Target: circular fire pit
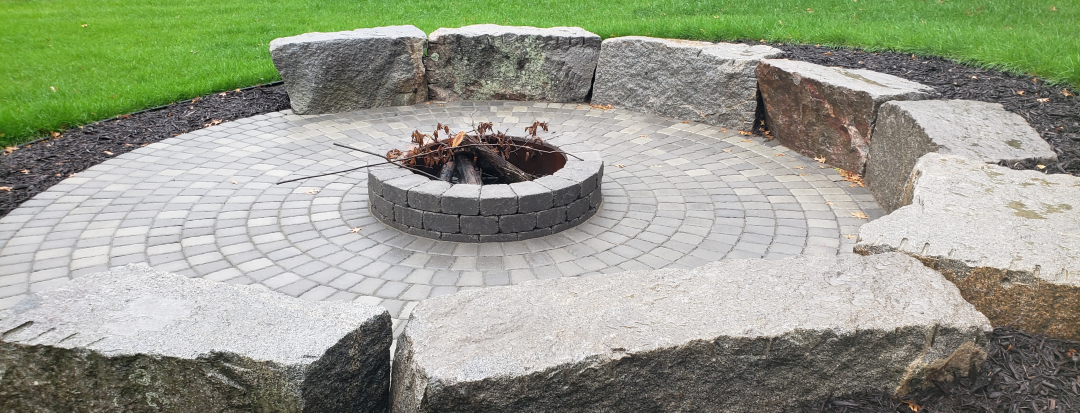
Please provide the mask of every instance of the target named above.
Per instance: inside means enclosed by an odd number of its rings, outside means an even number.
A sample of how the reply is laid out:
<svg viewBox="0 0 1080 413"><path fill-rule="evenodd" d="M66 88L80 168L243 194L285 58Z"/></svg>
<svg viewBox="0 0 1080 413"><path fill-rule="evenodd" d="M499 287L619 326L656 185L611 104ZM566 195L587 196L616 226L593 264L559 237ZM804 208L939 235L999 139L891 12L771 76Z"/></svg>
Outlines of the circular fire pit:
<svg viewBox="0 0 1080 413"><path fill-rule="evenodd" d="M556 152L556 159L534 167L521 166L545 175L534 180L509 184L491 184L483 185L453 184L439 180L435 180L394 165L382 165L369 168L368 186L371 212L377 219L404 232L433 239L461 242L507 242L545 236L571 228L585 221L598 210L602 202L601 189L603 162L598 152L586 152L567 156Z"/></svg>

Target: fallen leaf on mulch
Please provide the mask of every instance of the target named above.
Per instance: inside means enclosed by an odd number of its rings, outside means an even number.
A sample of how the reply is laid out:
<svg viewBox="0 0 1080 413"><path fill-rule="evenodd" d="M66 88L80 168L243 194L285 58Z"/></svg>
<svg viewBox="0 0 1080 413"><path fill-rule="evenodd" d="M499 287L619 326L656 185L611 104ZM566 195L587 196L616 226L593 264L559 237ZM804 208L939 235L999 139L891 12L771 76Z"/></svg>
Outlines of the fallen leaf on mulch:
<svg viewBox="0 0 1080 413"><path fill-rule="evenodd" d="M210 123L204 124L204 127L208 127L220 124L222 123L222 120L220 119L213 119Z"/></svg>
<svg viewBox="0 0 1080 413"><path fill-rule="evenodd" d="M0 191L11 192L13 188L9 186L3 186L5 187L0 187Z"/></svg>
<svg viewBox="0 0 1080 413"><path fill-rule="evenodd" d="M826 158L823 156L818 157L812 158L816 161L820 163L824 163L826 162Z"/></svg>
<svg viewBox="0 0 1080 413"><path fill-rule="evenodd" d="M109 151L103 151L105 154L110 156L114 155L114 153Z"/></svg>
<svg viewBox="0 0 1080 413"><path fill-rule="evenodd" d="M10 154L19 148L15 146L4 147L4 154L6 155Z"/></svg>

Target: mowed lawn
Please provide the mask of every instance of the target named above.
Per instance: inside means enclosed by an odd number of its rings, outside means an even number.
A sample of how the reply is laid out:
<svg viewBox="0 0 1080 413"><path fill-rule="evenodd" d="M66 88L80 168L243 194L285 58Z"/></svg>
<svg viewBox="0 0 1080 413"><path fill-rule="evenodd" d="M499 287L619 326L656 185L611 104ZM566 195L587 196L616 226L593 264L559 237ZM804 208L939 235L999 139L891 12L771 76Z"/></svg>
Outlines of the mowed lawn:
<svg viewBox="0 0 1080 413"><path fill-rule="evenodd" d="M943 56L1080 86L1080 0L724 0L702 1L592 0L350 0L288 0L278 1L188 0L171 2L136 0L0 0L0 141L4 146L28 141L41 134L208 93L279 80L269 56L268 43L274 38L314 31L336 31L388 25L413 24L430 33L437 28L483 23L538 26L579 26L605 37L633 35L712 40L753 39L883 49Z"/></svg>

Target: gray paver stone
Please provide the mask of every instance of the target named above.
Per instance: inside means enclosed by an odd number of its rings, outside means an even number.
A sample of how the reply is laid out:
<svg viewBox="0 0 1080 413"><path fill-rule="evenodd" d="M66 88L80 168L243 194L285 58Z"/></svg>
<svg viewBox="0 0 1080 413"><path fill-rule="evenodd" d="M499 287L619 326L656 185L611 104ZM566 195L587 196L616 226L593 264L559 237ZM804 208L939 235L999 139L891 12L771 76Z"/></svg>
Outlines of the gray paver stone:
<svg viewBox="0 0 1080 413"><path fill-rule="evenodd" d="M442 233L440 239L444 241L459 242L480 242L480 235L476 235L459 233Z"/></svg>
<svg viewBox="0 0 1080 413"><path fill-rule="evenodd" d="M408 191L414 187L430 182L432 181L425 177L415 174L411 174L383 182L383 198L394 204L401 205L408 205Z"/></svg>
<svg viewBox="0 0 1080 413"><path fill-rule="evenodd" d="M552 207L553 199L553 193L544 186L531 181L510 184L511 189L514 191L518 199L518 213L528 213L540 211L548 209Z"/></svg>
<svg viewBox="0 0 1080 413"><path fill-rule="evenodd" d="M426 33L413 26L392 26L331 33L309 33L296 36L274 39L269 46L271 57L285 84L293 110L298 114L336 113L359 109L395 105L409 105L427 100L427 84L424 76L423 55L427 42Z"/></svg>
<svg viewBox="0 0 1080 413"><path fill-rule="evenodd" d="M395 216L395 210L394 212L395 205L378 195L374 195L369 198L371 202L371 206L373 207L373 213L377 213L388 220L393 220Z"/></svg>
<svg viewBox="0 0 1080 413"><path fill-rule="evenodd" d="M1080 239L1074 235L1080 233L1080 177L1044 174L1034 171L1017 171L958 156L930 153L923 156L914 167L910 204L862 226L854 250L862 254L896 251L914 256L941 272L958 286L965 296L996 325L1013 325L1024 330L1071 340L1080 340L1080 276Z"/></svg>
<svg viewBox="0 0 1080 413"><path fill-rule="evenodd" d="M77 278L59 287L35 294L0 314L0 371L5 371L4 393L20 395L0 399L3 410L22 411L146 410L148 403L164 410L231 411L242 405L247 411L384 411L388 410L389 352L392 336L390 314L378 307L346 302L308 302L258 287L233 285L170 274L135 264Z"/></svg>
<svg viewBox="0 0 1080 413"><path fill-rule="evenodd" d="M410 207L426 211L437 212L441 212L442 194L448 190L452 185L448 182L437 180L430 180L427 182L408 189L408 203Z"/></svg>
<svg viewBox="0 0 1080 413"><path fill-rule="evenodd" d="M500 232L507 233L518 233L532 230L536 227L537 217L537 213L527 213L523 214L519 214L503 215L499 216L499 224Z"/></svg>
<svg viewBox="0 0 1080 413"><path fill-rule="evenodd" d="M480 200L480 214L488 216L499 215L504 215L516 213L518 209L518 201L514 192L509 185L500 184L494 185L484 185L481 187Z"/></svg>
<svg viewBox="0 0 1080 413"><path fill-rule="evenodd" d="M1046 164L1057 163L1057 157L1050 145L1019 115L1006 111L1000 104L963 100L889 101L880 107L874 127L865 177L867 187L884 210L889 213L902 206L902 195L916 161L923 155L930 152L962 156L987 163L1031 161Z"/></svg>
<svg viewBox="0 0 1080 413"><path fill-rule="evenodd" d="M537 215L537 219L536 228L548 228L562 223L566 221L566 208L562 207L555 207L550 209L538 212Z"/></svg>
<svg viewBox="0 0 1080 413"><path fill-rule="evenodd" d="M580 184L574 181L555 175L543 176L532 181L545 187L553 192L553 206L565 206L579 198L580 190Z"/></svg>
<svg viewBox="0 0 1080 413"><path fill-rule="evenodd" d="M806 257L778 260L741 260L709 264L690 270L675 269L624 273L616 277L561 278L528 282L514 286L468 291L423 301L415 308L398 344L394 365L392 394L394 412L475 411L495 412L586 411L685 411L779 412L832 395L866 391L895 394L929 385L930 381L968 374L981 365L990 324L940 275L901 253L876 256Z"/></svg>
<svg viewBox="0 0 1080 413"><path fill-rule="evenodd" d="M481 100L486 99L546 101L553 102L583 102L590 91L601 42L600 36L575 27L536 28L532 27L514 27L483 24L454 28L441 28L431 33L427 56L424 60L431 97L436 100Z"/></svg>
<svg viewBox="0 0 1080 413"><path fill-rule="evenodd" d="M424 212L423 221L423 228L429 230L445 233L456 233L460 231L459 222L459 216L454 215L430 212Z"/></svg>
<svg viewBox="0 0 1080 413"><path fill-rule="evenodd" d="M446 214L467 215L479 215L479 201L481 189L481 185L454 184L447 191L443 193L441 204L441 211Z"/></svg>
<svg viewBox="0 0 1080 413"><path fill-rule="evenodd" d="M567 206L567 219L572 221L581 217L589 210L589 198L581 198Z"/></svg>
<svg viewBox="0 0 1080 413"><path fill-rule="evenodd" d="M759 87L765 107L766 123L779 142L797 152L810 157L824 156L828 164L861 174L868 154L872 127L878 107L888 100L915 100L928 98L934 92L932 88L894 76L868 70L828 67L800 61L766 59L757 67Z"/></svg>
<svg viewBox="0 0 1080 413"><path fill-rule="evenodd" d="M499 230L499 216L461 216L459 220L460 222L461 232L465 234L486 235L496 234Z"/></svg>
<svg viewBox="0 0 1080 413"><path fill-rule="evenodd" d="M395 212L394 217L395 222L408 227L417 228L424 228L423 218L424 220L424 211L395 204L394 209Z"/></svg>
<svg viewBox="0 0 1080 413"><path fill-rule="evenodd" d="M597 68L592 99L593 104L611 104L619 107L743 130L750 130L753 125L757 103L757 76L755 70L761 59L779 57L784 52L770 46L706 42L631 36L603 40Z"/></svg>

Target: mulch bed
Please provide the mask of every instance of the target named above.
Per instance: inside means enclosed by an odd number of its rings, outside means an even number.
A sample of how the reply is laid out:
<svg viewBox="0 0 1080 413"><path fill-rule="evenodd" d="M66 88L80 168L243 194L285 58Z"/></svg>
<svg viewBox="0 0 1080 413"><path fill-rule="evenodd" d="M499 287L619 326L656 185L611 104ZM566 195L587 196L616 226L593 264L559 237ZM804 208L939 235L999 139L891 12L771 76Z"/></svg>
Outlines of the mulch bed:
<svg viewBox="0 0 1080 413"><path fill-rule="evenodd" d="M1080 343L1061 341L1006 328L998 328L992 333L988 359L981 374L951 383L940 383L919 393L895 401L887 394L859 394L833 398L815 405L805 412L867 413L926 412L1080 412ZM0 186L11 190L0 190L0 218L20 204L65 178L107 159L141 146L218 123L289 108L288 97L281 84L273 84L211 95L71 129L46 140L26 145L0 157ZM967 99L1001 103L1008 110L1022 115L1057 152L1061 163L1054 165L1015 164L1008 167L1080 175L1080 101L1066 87L1050 85L1038 79L961 65L941 58L892 53L877 53L803 45L773 44L786 52L788 58L832 66L869 69L898 76L934 87L942 99Z"/></svg>
<svg viewBox="0 0 1080 413"><path fill-rule="evenodd" d="M0 155L0 187L11 188L0 191L0 217L4 216L22 203L64 179L106 160L144 145L220 123L289 108L289 101L283 85L276 83L204 96L195 99L105 120L53 134L50 138L23 146L5 155Z"/></svg>

